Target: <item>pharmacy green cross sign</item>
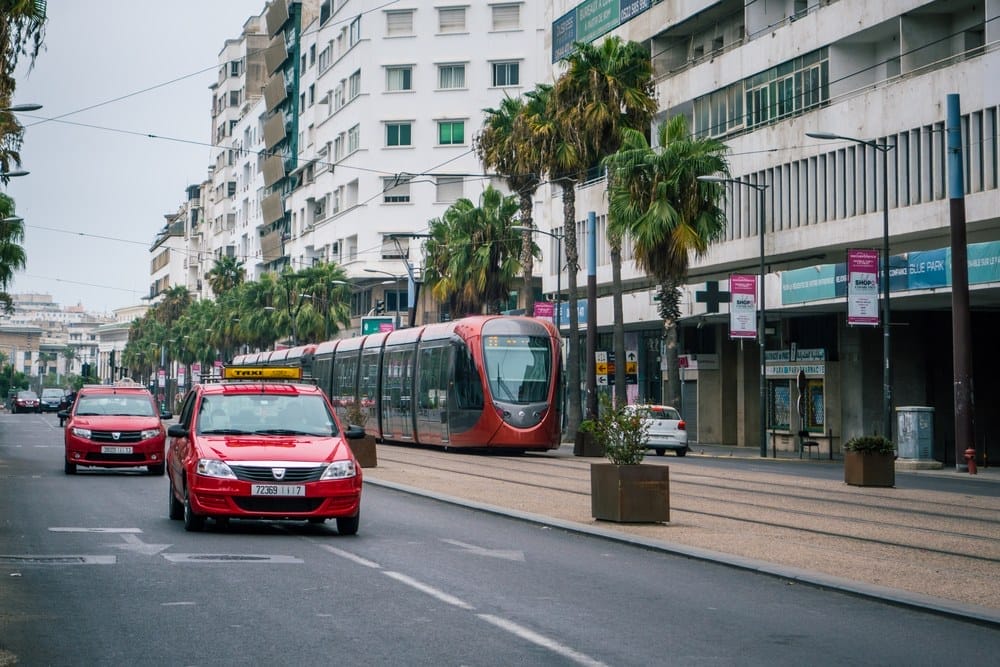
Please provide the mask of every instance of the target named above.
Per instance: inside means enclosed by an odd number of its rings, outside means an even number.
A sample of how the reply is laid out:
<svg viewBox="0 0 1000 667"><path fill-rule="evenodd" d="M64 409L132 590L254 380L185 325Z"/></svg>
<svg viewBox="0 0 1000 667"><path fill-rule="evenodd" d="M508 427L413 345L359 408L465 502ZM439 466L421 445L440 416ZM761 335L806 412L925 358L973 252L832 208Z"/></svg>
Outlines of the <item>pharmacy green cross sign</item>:
<svg viewBox="0 0 1000 667"><path fill-rule="evenodd" d="M718 313L720 303L730 303L730 292L719 290L719 281L707 281L705 291L695 291L695 298L697 302L706 303L706 313Z"/></svg>

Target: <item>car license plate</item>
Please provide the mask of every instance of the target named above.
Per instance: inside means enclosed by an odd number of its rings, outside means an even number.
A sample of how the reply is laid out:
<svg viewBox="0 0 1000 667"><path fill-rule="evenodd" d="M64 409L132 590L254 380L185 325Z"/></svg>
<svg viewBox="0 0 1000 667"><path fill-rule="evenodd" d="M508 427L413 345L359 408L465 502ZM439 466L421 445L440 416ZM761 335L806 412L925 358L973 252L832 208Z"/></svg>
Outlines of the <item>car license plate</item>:
<svg viewBox="0 0 1000 667"><path fill-rule="evenodd" d="M134 449L130 446L102 446L101 453L106 454L132 454Z"/></svg>
<svg viewBox="0 0 1000 667"><path fill-rule="evenodd" d="M305 496L305 485L265 484L253 484L251 492L253 496Z"/></svg>

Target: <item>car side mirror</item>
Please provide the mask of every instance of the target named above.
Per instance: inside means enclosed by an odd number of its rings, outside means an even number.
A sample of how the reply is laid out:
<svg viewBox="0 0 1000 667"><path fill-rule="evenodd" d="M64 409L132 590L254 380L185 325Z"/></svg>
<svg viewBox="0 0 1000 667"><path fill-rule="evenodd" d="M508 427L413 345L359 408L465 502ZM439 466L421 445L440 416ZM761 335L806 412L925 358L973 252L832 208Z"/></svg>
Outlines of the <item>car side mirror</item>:
<svg viewBox="0 0 1000 667"><path fill-rule="evenodd" d="M168 427L167 434L169 437L180 438L187 437L189 433L187 428L179 424L175 424Z"/></svg>
<svg viewBox="0 0 1000 667"><path fill-rule="evenodd" d="M348 439L360 439L365 437L365 432L362 426L350 425L345 433Z"/></svg>
<svg viewBox="0 0 1000 667"><path fill-rule="evenodd" d="M57 412L57 416L61 419L63 420L68 419L69 415L69 414L68 410L61 410Z"/></svg>
<svg viewBox="0 0 1000 667"><path fill-rule="evenodd" d="M160 414L160 419L163 420L169 420L173 418L172 412L168 411L161 411Z"/></svg>

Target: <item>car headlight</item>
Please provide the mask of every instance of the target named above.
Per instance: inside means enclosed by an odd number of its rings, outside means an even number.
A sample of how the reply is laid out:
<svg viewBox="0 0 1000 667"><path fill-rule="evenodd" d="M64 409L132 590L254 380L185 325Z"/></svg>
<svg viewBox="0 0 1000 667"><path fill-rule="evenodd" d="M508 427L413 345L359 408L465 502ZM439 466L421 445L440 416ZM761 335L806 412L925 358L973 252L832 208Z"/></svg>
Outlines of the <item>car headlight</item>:
<svg viewBox="0 0 1000 667"><path fill-rule="evenodd" d="M146 429L141 432L141 440L149 439L157 437L161 434L161 430L157 428L152 429Z"/></svg>
<svg viewBox="0 0 1000 667"><path fill-rule="evenodd" d="M84 428L78 427L73 427L72 430L73 435L86 439L90 439L92 435L91 429Z"/></svg>
<svg viewBox="0 0 1000 667"><path fill-rule="evenodd" d="M236 475L228 465L223 461L211 459L199 459L197 466L197 473L205 476L218 478L237 479Z"/></svg>
<svg viewBox="0 0 1000 667"><path fill-rule="evenodd" d="M338 479L344 479L356 476L356 471L354 462L349 460L337 461L330 464L321 476L321 480Z"/></svg>

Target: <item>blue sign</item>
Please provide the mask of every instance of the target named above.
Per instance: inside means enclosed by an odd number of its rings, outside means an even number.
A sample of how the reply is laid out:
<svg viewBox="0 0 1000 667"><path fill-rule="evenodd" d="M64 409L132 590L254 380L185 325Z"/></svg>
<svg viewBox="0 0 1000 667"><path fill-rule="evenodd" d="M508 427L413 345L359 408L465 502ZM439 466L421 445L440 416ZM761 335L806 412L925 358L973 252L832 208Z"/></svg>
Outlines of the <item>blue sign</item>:
<svg viewBox="0 0 1000 667"><path fill-rule="evenodd" d="M560 329L569 328L570 318L569 302L560 302ZM584 298L577 301L577 310L578 324L583 325L587 323L587 302Z"/></svg>

